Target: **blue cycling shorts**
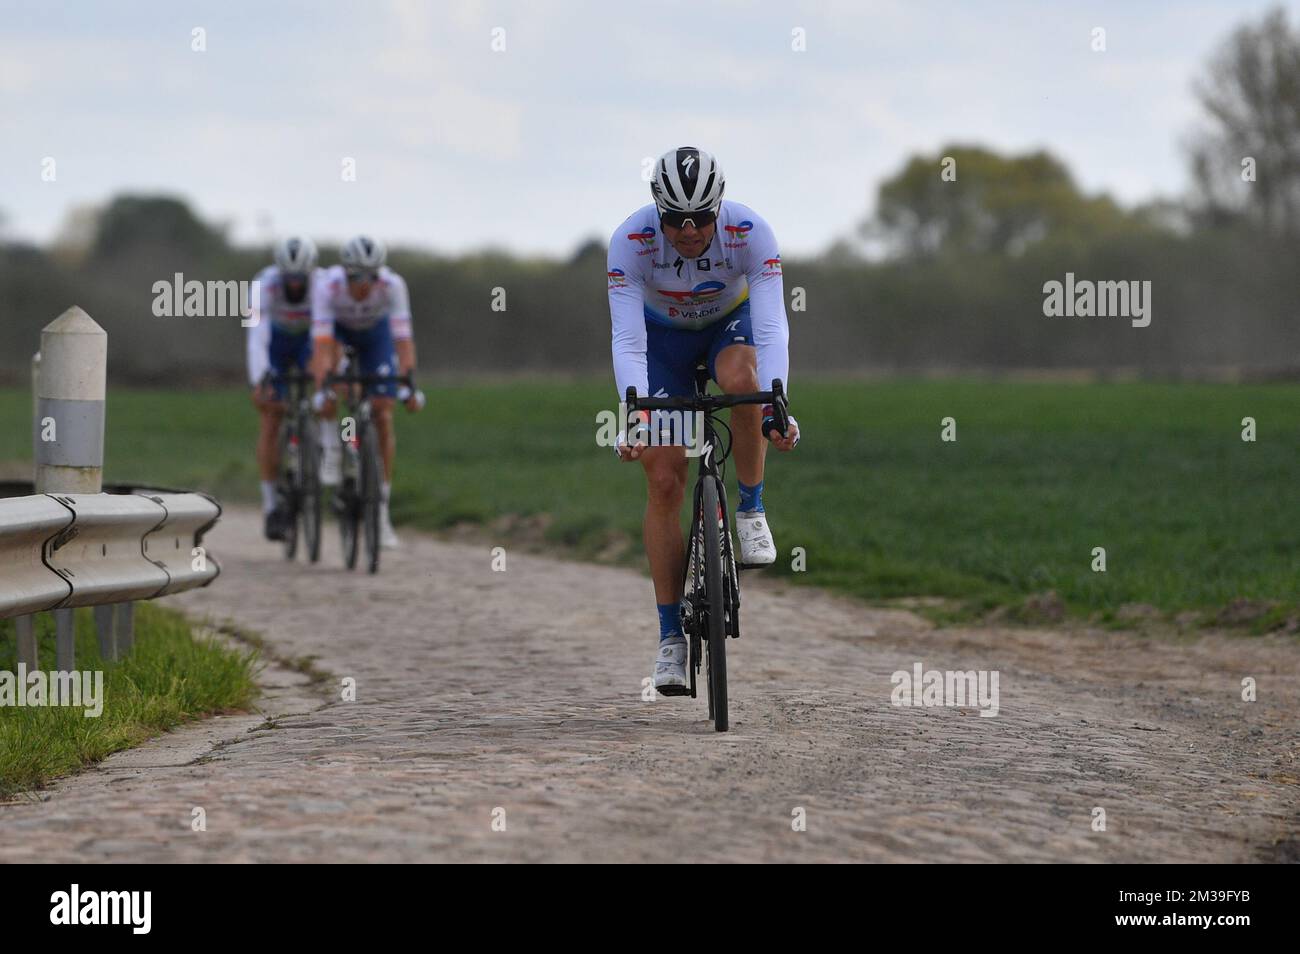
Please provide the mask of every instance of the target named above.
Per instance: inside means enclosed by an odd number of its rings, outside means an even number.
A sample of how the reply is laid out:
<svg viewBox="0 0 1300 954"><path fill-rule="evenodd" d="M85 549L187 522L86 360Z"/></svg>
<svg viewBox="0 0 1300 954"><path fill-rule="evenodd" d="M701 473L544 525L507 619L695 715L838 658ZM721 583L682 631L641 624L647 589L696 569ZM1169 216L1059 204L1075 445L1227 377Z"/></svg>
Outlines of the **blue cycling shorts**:
<svg viewBox="0 0 1300 954"><path fill-rule="evenodd" d="M371 376L397 375L396 352L388 320L386 318L365 330L349 329L336 324L334 332L336 339L354 349L357 356L357 366L351 369L360 375ZM392 381L382 384L365 386L365 394L388 397L396 395L396 386Z"/></svg>
<svg viewBox="0 0 1300 954"><path fill-rule="evenodd" d="M695 368L706 360L711 379L716 382L716 360L721 351L734 344L753 345L749 300L747 299L734 310L708 327L697 330L674 328L647 319L647 359L649 396L689 397L694 395Z"/></svg>
<svg viewBox="0 0 1300 954"><path fill-rule="evenodd" d="M311 337L305 330L298 334L284 332L273 325L271 329L268 347L269 366L276 376L287 374L293 368L306 370L310 358L312 346ZM271 380L277 401L286 401L288 382L277 377Z"/></svg>

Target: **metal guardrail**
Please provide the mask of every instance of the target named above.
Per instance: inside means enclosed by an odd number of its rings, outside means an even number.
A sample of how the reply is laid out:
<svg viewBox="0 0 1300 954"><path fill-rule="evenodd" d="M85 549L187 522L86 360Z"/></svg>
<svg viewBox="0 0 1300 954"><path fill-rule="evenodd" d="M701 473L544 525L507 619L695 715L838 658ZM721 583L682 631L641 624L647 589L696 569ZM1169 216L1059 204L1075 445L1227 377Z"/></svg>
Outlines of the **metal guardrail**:
<svg viewBox="0 0 1300 954"><path fill-rule="evenodd" d="M202 493L143 490L128 493L46 494L0 498L0 619L18 617L19 660L36 669L30 615L42 611L55 611L58 631L58 670L72 670L74 662L71 639L71 609L95 605L101 650L107 658L116 658L132 644L132 601L153 598L207 585L219 575L220 565L202 545L202 537L221 515L218 501Z"/></svg>
<svg viewBox="0 0 1300 954"><path fill-rule="evenodd" d="M52 611L55 617L57 672L75 669L74 608L93 605L101 657L112 660L133 646L133 602L210 584L221 570L202 545L202 537L222 513L218 502L205 494L161 489L115 488L118 493L101 493L108 335L80 307L72 306L42 330L41 349L32 360L34 482L0 481L0 619L16 618L18 664L31 671L39 668L32 613Z"/></svg>

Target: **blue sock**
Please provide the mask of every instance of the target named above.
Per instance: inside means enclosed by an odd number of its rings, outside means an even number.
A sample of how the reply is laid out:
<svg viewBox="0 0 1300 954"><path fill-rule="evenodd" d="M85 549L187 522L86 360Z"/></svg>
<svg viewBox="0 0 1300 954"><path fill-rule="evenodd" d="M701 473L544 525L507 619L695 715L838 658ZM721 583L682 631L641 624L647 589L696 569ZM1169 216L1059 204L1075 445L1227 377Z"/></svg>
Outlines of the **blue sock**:
<svg viewBox="0 0 1300 954"><path fill-rule="evenodd" d="M738 481L739 497L738 512L764 512L762 498L763 482L761 481L753 487L747 486L744 482Z"/></svg>
<svg viewBox="0 0 1300 954"><path fill-rule="evenodd" d="M681 635L680 603L673 603L669 604L657 604L660 623L660 640L662 641L668 638Z"/></svg>

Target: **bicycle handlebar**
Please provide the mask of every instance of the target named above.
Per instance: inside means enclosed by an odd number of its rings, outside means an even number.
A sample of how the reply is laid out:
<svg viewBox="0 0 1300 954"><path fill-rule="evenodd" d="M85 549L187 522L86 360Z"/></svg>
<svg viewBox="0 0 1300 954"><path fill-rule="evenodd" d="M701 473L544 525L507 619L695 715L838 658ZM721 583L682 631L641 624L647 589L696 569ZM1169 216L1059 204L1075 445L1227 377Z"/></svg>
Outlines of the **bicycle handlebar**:
<svg viewBox="0 0 1300 954"><path fill-rule="evenodd" d="M336 384L358 384L365 385L395 383L405 385L413 390L415 389L412 372L404 375L363 375L348 373L341 374L331 373L326 375L324 382L325 386Z"/></svg>
<svg viewBox="0 0 1300 954"><path fill-rule="evenodd" d="M267 370L263 375L260 382L264 384L279 381L287 382L302 381L307 381L311 380L311 375L302 369L294 367L285 372L277 372L273 370Z"/></svg>
<svg viewBox="0 0 1300 954"><path fill-rule="evenodd" d="M772 390L747 394L698 395L690 397L638 397L633 386L626 390L625 403L629 411L650 410L679 410L697 412L710 412L739 405L771 405L772 411L771 416L765 419L764 435L769 436L773 430L783 437L789 427L788 404L781 379L773 379Z"/></svg>

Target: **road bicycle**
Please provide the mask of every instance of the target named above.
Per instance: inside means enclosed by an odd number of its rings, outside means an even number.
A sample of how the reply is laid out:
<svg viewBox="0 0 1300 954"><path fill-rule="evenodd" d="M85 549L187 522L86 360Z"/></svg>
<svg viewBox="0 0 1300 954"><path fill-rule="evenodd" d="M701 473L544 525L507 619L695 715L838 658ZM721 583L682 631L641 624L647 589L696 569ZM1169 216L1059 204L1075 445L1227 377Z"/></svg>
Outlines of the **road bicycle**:
<svg viewBox="0 0 1300 954"><path fill-rule="evenodd" d="M339 429L342 448L340 483L334 495L332 506L339 520L344 561L349 571L356 567L360 543L364 543L368 571L373 574L378 571L380 559L380 523L383 462L373 415L370 396L366 391L367 386L393 384L415 390L412 375L360 375L349 370L356 365L354 350L346 348L346 370L326 375L325 388L340 386L346 426Z"/></svg>
<svg viewBox="0 0 1300 954"><path fill-rule="evenodd" d="M285 385L287 409L278 432L279 462L276 487L277 506L280 514L286 560L295 560L298 548L300 527L307 558L314 563L319 560L322 501L320 474L321 451L315 414L312 408L312 378L301 369L294 368L283 374L267 373L264 382L280 382Z"/></svg>
<svg viewBox="0 0 1300 954"><path fill-rule="evenodd" d="M726 663L726 638L739 638L739 570L758 567L735 563L724 481L725 463L731 452L731 427L714 416L717 411L739 405L771 405L773 410L766 429L784 434L788 428L788 410L781 380L774 380L772 390L747 394L709 394L707 366L696 368L694 397L638 398L634 388L628 388L625 399L627 411L677 411L695 414L703 426L697 431L698 473L692 500L692 516L683 586L682 621L689 648L689 696L697 697L697 678L703 666L710 716L718 733L729 729ZM719 437L719 428L726 432L725 442Z"/></svg>

